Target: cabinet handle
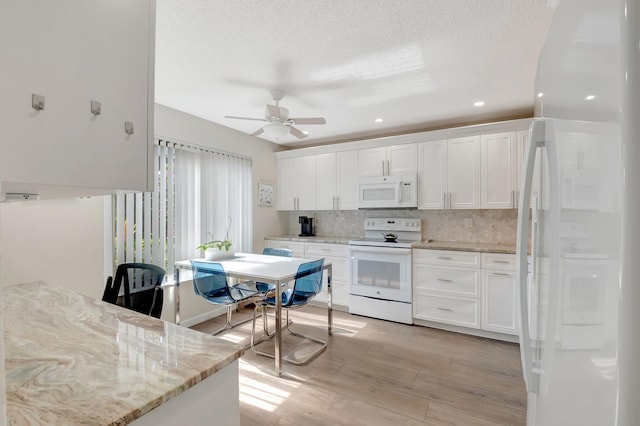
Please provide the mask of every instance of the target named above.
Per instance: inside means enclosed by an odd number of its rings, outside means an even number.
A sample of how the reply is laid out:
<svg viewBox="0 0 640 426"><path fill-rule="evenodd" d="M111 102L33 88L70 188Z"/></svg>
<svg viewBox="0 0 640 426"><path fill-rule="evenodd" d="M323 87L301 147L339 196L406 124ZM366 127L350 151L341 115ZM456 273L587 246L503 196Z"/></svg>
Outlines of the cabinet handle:
<svg viewBox="0 0 640 426"><path fill-rule="evenodd" d="M449 279L447 279L437 278L437 281L452 283L453 281Z"/></svg>
<svg viewBox="0 0 640 426"><path fill-rule="evenodd" d="M125 132L127 135L131 135L134 134L134 124L133 122L125 121Z"/></svg>
<svg viewBox="0 0 640 426"><path fill-rule="evenodd" d="M494 262L492 263L505 264L510 264L510 262L509 261L495 260L491 262Z"/></svg>
<svg viewBox="0 0 640 426"><path fill-rule="evenodd" d="M438 256L437 259L446 260L452 260L452 258L450 257Z"/></svg>
<svg viewBox="0 0 640 426"><path fill-rule="evenodd" d="M453 312L453 310L449 308L438 307L437 309L442 311L449 312Z"/></svg>
<svg viewBox="0 0 640 426"><path fill-rule="evenodd" d="M381 163L382 167L382 175L385 176L385 165L384 163L386 162L382 161Z"/></svg>
<svg viewBox="0 0 640 426"><path fill-rule="evenodd" d="M490 274L492 276L498 276L511 277L514 275L506 273L501 273L495 272Z"/></svg>

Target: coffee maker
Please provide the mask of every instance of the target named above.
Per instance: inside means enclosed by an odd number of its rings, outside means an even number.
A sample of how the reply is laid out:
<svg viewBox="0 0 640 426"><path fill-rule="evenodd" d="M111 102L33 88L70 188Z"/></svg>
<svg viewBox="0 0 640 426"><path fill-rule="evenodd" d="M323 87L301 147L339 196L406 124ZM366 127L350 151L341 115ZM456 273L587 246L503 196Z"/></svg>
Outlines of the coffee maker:
<svg viewBox="0 0 640 426"><path fill-rule="evenodd" d="M298 235L301 237L311 236L315 236L314 230L313 223L314 218L309 218L305 216L299 216L299 222L301 225L301 233Z"/></svg>

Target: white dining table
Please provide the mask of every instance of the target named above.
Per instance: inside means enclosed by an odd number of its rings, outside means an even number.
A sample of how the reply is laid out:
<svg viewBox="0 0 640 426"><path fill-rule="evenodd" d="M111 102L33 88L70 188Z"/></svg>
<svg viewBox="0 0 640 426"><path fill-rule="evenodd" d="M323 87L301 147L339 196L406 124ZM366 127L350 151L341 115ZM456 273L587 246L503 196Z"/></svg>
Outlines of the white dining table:
<svg viewBox="0 0 640 426"><path fill-rule="evenodd" d="M299 258L246 253L236 253L233 257L216 260L213 262L220 263L223 267L227 276L240 280L250 280L256 282L270 283L275 285L276 315L276 324L281 324L282 314L281 285L294 280L300 265L317 259L311 258L307 259ZM176 290L174 294L174 305L175 321L178 325L180 320L179 307L180 270L192 269L191 260L175 261L175 282ZM328 323L328 334L332 336L332 294L331 283L332 267L331 262L325 260L323 268L327 273L328 309L327 319ZM275 363L275 375L280 377L282 360L282 333L281 326L276 326L274 359ZM200 261L207 261L203 259L193 259Z"/></svg>

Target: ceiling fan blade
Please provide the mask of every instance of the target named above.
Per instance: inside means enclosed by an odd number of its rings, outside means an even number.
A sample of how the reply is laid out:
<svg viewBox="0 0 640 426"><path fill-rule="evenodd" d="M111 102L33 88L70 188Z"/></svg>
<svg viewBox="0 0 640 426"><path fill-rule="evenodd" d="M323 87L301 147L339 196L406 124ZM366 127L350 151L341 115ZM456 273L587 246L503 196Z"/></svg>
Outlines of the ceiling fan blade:
<svg viewBox="0 0 640 426"><path fill-rule="evenodd" d="M298 129L290 125L287 126L290 128L290 133L300 139L303 139L307 137L307 135Z"/></svg>
<svg viewBox="0 0 640 426"><path fill-rule="evenodd" d="M261 135L264 131L263 128L259 128L259 129L252 133L251 136L257 136Z"/></svg>
<svg viewBox="0 0 640 426"><path fill-rule="evenodd" d="M224 118L235 119L247 120L258 121L264 121L262 122L268 121L263 118L255 118L236 116L224 116Z"/></svg>
<svg viewBox="0 0 640 426"><path fill-rule="evenodd" d="M289 119L293 124L300 125L323 124L326 124L326 119L322 117L313 117L311 118L291 118Z"/></svg>

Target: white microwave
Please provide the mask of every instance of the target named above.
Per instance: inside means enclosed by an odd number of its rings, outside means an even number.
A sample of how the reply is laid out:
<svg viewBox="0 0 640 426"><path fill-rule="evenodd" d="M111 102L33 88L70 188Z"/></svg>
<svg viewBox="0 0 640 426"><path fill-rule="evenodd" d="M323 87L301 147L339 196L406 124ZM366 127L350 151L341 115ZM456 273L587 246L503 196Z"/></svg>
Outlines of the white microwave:
<svg viewBox="0 0 640 426"><path fill-rule="evenodd" d="M381 208L417 208L417 175L399 175L359 178L358 183L358 209Z"/></svg>

